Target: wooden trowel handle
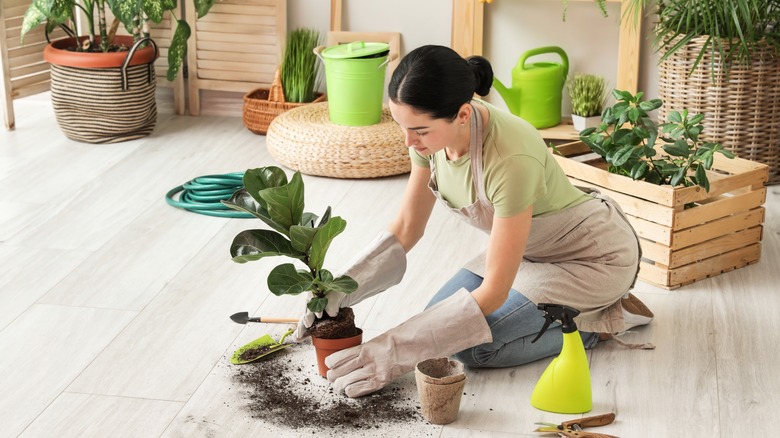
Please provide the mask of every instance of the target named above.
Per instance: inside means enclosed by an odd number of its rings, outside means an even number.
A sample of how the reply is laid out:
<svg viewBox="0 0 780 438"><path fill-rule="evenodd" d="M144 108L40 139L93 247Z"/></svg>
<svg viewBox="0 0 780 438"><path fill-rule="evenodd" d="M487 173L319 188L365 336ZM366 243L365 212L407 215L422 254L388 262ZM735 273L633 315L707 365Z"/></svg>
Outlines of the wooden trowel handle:
<svg viewBox="0 0 780 438"><path fill-rule="evenodd" d="M296 318L284 318L262 317L252 317L254 318L249 318L248 322L267 323L298 323L300 319Z"/></svg>

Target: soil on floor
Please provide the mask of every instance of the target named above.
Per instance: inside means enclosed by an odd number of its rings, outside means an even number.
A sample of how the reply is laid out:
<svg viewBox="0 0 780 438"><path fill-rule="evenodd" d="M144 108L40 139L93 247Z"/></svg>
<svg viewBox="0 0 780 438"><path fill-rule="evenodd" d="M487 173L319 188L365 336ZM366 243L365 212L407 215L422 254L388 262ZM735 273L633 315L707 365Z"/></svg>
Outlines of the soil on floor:
<svg viewBox="0 0 780 438"><path fill-rule="evenodd" d="M387 425L395 423L413 423L428 424L420 414L418 401L404 392L401 388L391 385L376 393L355 399L334 392L321 377L303 369L284 354L275 353L259 361L237 366L233 379L247 390L249 399L247 407L252 417L262 421L296 430L311 428L322 431L335 430L342 434L350 430L364 432L371 436ZM316 382L312 379L322 379Z"/></svg>
<svg viewBox="0 0 780 438"><path fill-rule="evenodd" d="M325 339L340 339L355 336L360 333L354 324L355 315L351 307L340 308L337 317L331 317L324 313L322 318L315 321L313 325L309 328L309 332L312 336Z"/></svg>

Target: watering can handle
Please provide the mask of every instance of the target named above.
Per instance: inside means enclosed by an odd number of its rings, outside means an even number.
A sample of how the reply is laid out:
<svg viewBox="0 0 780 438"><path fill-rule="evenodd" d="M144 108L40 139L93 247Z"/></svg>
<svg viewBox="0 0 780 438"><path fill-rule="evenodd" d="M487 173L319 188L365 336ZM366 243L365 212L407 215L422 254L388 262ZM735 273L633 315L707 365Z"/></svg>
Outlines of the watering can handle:
<svg viewBox="0 0 780 438"><path fill-rule="evenodd" d="M563 75L564 81L568 75L569 66L568 57L563 49L559 47L555 46L547 46L530 50L522 54L518 64L523 70L525 65L526 59L532 56L549 53L557 53L561 57L564 70Z"/></svg>

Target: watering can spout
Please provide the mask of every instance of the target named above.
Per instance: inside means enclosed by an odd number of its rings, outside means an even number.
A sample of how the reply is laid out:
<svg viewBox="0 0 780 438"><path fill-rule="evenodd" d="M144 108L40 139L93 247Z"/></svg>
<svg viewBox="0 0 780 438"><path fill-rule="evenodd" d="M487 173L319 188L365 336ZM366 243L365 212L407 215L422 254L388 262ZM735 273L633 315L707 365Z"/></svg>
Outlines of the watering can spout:
<svg viewBox="0 0 780 438"><path fill-rule="evenodd" d="M507 106L510 112L517 115L520 111L519 104L520 104L519 89L511 89L505 86L498 78L494 77L492 84L493 86L502 98Z"/></svg>

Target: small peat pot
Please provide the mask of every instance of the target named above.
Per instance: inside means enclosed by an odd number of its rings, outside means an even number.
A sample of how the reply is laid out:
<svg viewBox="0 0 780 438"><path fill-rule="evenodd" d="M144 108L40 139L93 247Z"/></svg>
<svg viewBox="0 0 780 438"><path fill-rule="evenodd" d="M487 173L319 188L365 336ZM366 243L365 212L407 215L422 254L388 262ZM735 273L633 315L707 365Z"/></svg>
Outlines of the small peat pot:
<svg viewBox="0 0 780 438"><path fill-rule="evenodd" d="M462 395L466 380L463 363L443 357L429 359L418 363L415 368L415 376L422 413L424 418L433 424L442 425L451 423L457 419Z"/></svg>

